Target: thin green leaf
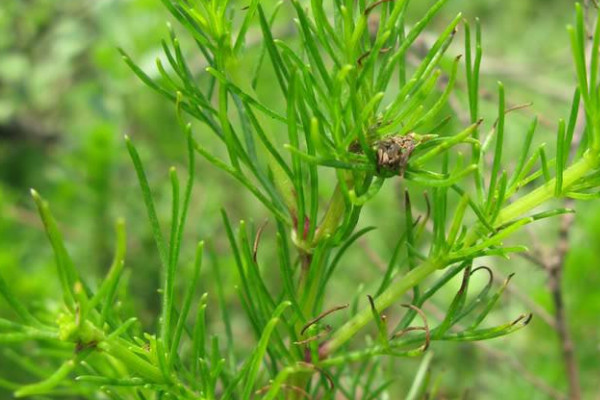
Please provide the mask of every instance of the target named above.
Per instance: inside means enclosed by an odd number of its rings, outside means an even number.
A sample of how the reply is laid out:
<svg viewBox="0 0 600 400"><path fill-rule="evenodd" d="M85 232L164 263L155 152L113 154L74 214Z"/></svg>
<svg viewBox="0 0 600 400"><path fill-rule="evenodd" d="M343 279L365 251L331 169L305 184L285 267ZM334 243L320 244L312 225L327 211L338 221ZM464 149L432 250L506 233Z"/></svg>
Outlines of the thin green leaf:
<svg viewBox="0 0 600 400"><path fill-rule="evenodd" d="M416 400L421 399L425 392L427 388L427 384L429 379L430 371L429 371L431 363L434 353L430 351L431 352L427 352L420 364L410 389L406 397L406 400Z"/></svg>
<svg viewBox="0 0 600 400"><path fill-rule="evenodd" d="M510 274L501 286L486 304L484 308L480 314L476 318L473 323L469 326L468 330L473 330L477 328L483 321L489 313L493 308L504 291L505 290L514 274Z"/></svg>
<svg viewBox="0 0 600 400"><path fill-rule="evenodd" d="M250 398L256 383L256 377L269 343L270 337L279 321L279 318L284 311L291 305L291 302L285 301L278 306L273 313L271 318L264 328L262 335L250 359L250 363L246 372L244 381L243 398Z"/></svg>
<svg viewBox="0 0 600 400"><path fill-rule="evenodd" d="M494 196L496 195L497 185L497 181L500 173L502 158L504 143L505 108L505 98L504 85L499 81L498 86L499 98L498 121L495 129L496 135L496 144L494 154L494 159L490 176L490 181L488 191L488 196L486 208L490 214L492 212Z"/></svg>
<svg viewBox="0 0 600 400"><path fill-rule="evenodd" d="M508 184L509 188L513 189L524 171L524 167L526 162L531 145L533 137L537 127L538 123L538 119L536 116L529 127L523 146L521 148L521 153L517 163Z"/></svg>
<svg viewBox="0 0 600 400"><path fill-rule="evenodd" d="M167 246L160 227L152 195L142 162L136 149L128 136L125 136L126 145L135 169L145 205L148 217L152 230L155 242L157 247L162 268L162 282L163 290L161 314L160 322L161 326L161 337L167 338L170 334L170 327L172 314L172 304L169 297L166 292L167 287L169 268L169 262Z"/></svg>
<svg viewBox="0 0 600 400"><path fill-rule="evenodd" d="M31 189L31 194L38 209L38 212L43 222L46 234L52 246L55 257L58 274L62 289L65 303L69 309L74 310L76 300L75 285L80 279L72 260L66 249L62 236L59 231L56 223L51 213L48 203L33 189Z"/></svg>
<svg viewBox="0 0 600 400"><path fill-rule="evenodd" d="M181 310L175 329L168 359L168 360L171 369L175 360L183 331L191 306L192 300L196 292L202 264L204 242L200 242L197 247L193 275L186 292Z"/></svg>

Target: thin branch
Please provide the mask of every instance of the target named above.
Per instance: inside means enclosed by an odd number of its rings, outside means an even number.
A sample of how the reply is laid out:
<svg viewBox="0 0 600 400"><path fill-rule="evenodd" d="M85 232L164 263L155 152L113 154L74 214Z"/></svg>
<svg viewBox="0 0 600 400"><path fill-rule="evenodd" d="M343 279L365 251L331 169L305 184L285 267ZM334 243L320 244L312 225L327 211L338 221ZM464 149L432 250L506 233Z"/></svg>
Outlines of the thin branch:
<svg viewBox="0 0 600 400"><path fill-rule="evenodd" d="M562 277L566 262L566 258L570 249L570 233L574 223L574 214L564 214L561 218L561 223L558 235L558 243L556 247L556 253L549 263L547 268L549 276L548 285L551 292L555 308L556 321L557 325L556 329L560 340L562 353L569 384L569 398L572 400L577 400L581 399L581 391L577 361L575 355L574 344L569 331L565 309L562 288ZM570 151L570 155L572 158L579 146L583 135L584 127L585 114L582 106L578 112L576 129ZM574 207L574 199L565 199L565 207Z"/></svg>
<svg viewBox="0 0 600 400"><path fill-rule="evenodd" d="M569 400L581 400L581 389L579 381L579 375L573 340L569 332L562 288L562 279L568 253L570 249L570 233L574 223L574 214L569 213L561 215L561 221L558 233L558 242L550 255L546 254L540 243L537 243L537 254L525 258L546 270L548 274L548 286L554 304L555 322L553 327L556 331L559 338L562 356L568 381L569 391ZM583 106L578 111L576 128L570 150L570 157L573 158L580 144L584 130L585 116ZM572 208L574 204L574 199L565 199L564 203L566 208Z"/></svg>
<svg viewBox="0 0 600 400"><path fill-rule="evenodd" d="M555 400L566 400L566 396L527 369L518 359L491 347L482 342L474 342L474 345L478 347L487 354L495 358L509 363L514 371L522 378L530 383L535 387ZM511 285L506 288L507 292L514 294L525 305L545 322L555 330L556 322L552 316L545 310L538 305L528 296ZM383 271L387 268L386 264L372 248L367 241L359 241L360 245L365 252L370 261L379 269ZM445 316L436 306L429 302L424 305L424 308L436 315L442 320ZM412 327L394 334L392 339L414 330L424 330L424 327ZM494 282L501 284L506 278L500 274L496 272ZM452 329L464 329L460 324L456 324Z"/></svg>

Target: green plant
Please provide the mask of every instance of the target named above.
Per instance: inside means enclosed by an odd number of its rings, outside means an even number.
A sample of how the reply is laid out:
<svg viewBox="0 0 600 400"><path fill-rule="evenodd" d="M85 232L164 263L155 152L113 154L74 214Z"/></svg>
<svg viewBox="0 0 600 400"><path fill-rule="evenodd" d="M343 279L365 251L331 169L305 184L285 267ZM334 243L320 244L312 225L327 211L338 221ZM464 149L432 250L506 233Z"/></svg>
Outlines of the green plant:
<svg viewBox="0 0 600 400"><path fill-rule="evenodd" d="M537 123L534 119L525 137L517 163L508 175L503 158L506 108L503 84L498 85L498 116L485 137L479 107L479 69L482 56L480 26L472 36L469 24L459 15L454 18L416 66L407 63L407 52L447 0L437 1L421 20L407 29L404 22L409 1L334 1L328 10L320 0L312 0L308 9L299 1L264 4L256 0L240 11L236 2L213 1L194 4L186 0L163 0L164 5L192 38L207 65L204 72L195 74L173 29L163 46L167 67L158 59L159 81L152 80L123 52L124 60L147 85L173 101L188 145L188 179L182 195L177 170L170 170L173 204L168 240L163 234L141 158L129 138L125 141L137 174L162 267L162 305L157 334L142 333L134 318L125 318L116 306L125 259L125 223L118 222L115 258L106 278L96 290L88 286L72 263L47 205L35 191L33 195L55 253L64 304L58 312L31 312L11 294L8 284L0 279L0 291L22 321L0 320L0 342L13 343L36 340L50 357L67 360L51 374L37 383L15 388L17 397L40 394L94 395L100 390L115 398L250 398L257 393L268 399L319 396L332 399L338 391L349 397L375 398L388 389L380 356L403 357L421 355L436 341L477 341L509 334L526 325L531 316L525 314L500 326L480 327L509 283L494 291L490 282L477 294L468 296L471 275L490 268L473 266L476 259L525 251L525 246L504 245L522 226L573 210L565 209L536 210L556 197L597 198L600 139L600 100L597 87L600 23L594 34L589 66L585 54L586 40L582 8L577 6L575 27L569 28L578 80L570 117L558 123L555 158L549 160L544 146L531 150ZM257 264L263 226L251 230L243 220L236 233L225 211L222 216L237 268L239 300L251 325L257 345L243 355L227 326L226 344L217 336L210 337L205 321L208 295L196 296L204 247L198 244L192 277L180 302L177 298L176 279L184 230L195 180L195 158L198 154L237 180L263 204L276 224L276 245L273 249L281 284L274 290ZM386 272L368 297L355 301L344 323L333 328L323 323L325 317L348 306L325 308L328 291L348 248L376 227L357 228L361 212L388 180L405 181L405 220ZM461 22L465 30L465 55L469 127L459 127L445 106L457 79L460 58L446 55ZM430 327L422 306L462 272L462 282L439 325ZM294 12L299 42L276 40L272 31L280 14ZM568 159L580 102L586 117L585 138L575 160ZM431 355L424 358L408 397L417 398L426 388ZM260 100L259 76L269 66L279 89L266 100ZM408 291L413 293L401 319L393 325L383 312L403 300ZM203 138L192 131L210 131L225 148L228 160L219 159L219 150L206 148ZM416 218L415 192L428 189L426 215ZM367 327L371 329L357 349L348 342ZM261 40L253 45L249 37L257 19ZM335 187L323 202L320 187L334 182ZM444 70L449 79L440 94L438 87ZM227 309L223 310L226 327L230 322ZM216 281L217 293L224 291L220 280ZM366 364L373 366L366 377L363 372ZM76 374L77 384L66 378ZM196 316L189 316L195 302Z"/></svg>

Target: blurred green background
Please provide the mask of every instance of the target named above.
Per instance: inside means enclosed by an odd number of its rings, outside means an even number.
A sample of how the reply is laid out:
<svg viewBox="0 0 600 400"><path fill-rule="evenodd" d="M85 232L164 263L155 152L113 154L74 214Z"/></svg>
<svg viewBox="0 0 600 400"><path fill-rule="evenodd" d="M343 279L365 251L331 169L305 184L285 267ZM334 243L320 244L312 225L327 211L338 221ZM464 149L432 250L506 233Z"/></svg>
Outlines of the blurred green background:
<svg viewBox="0 0 600 400"><path fill-rule="evenodd" d="M122 305L135 309L148 329L153 329L158 307L158 259L134 174L122 139L125 132L133 138L145 163L162 219L168 221L170 209L168 168L173 165L185 171L185 145L176 123L174 106L141 84L121 60L117 47L122 47L152 76L162 37L166 37L168 14L157 0L54 1L48 0L5 0L0 7L0 272L20 297L33 307L56 307L60 298L52 254L29 196L29 188L35 188L50 202L77 266L93 281L101 279L112 258L113 223L118 216L126 217L128 233L128 288L134 301ZM505 82L509 106L533 101L533 106L510 115L507 132L508 145L522 138L532 117L539 114L542 128L536 140L552 143L558 118L567 118L574 82L566 25L573 19L573 2L561 0L453 0L426 34L434 37L458 10L469 20L479 16L483 27L484 59L482 70L483 111L494 119L496 80ZM501 399L536 399L559 398L567 393L567 381L557 333L538 314L554 312L545 271L518 256L510 261L484 260L501 275L517 272L493 317L502 323L525 311L534 311L534 319L528 327L511 336L478 345L434 344L434 377L439 387L438 398ZM596 398L600 392L600 243L600 205L594 202L579 204L562 285L568 322L574 343L584 398ZM235 276L219 213L223 206L235 222L241 218L261 222L267 214L235 181L200 160L187 234L189 246L185 249L189 259L196 240L205 238L230 292L224 294L232 311L239 307L233 287ZM394 245L394 234L402 224L399 183L389 184L365 210L361 224L381 227L355 249L326 304L347 301L342 294L356 291L357 285L381 274L376 259L387 260ZM16 352L31 353L31 362L44 363L33 344L22 348L0 347L0 379L24 383L34 380ZM535 237L549 251L556 245L557 219L535 227ZM407 391L419 361L406 359L399 362L397 392ZM432 1L413 1L409 21L416 21ZM233 322L235 334L242 338L247 323L240 311ZM215 268L205 268L203 289L210 292ZM210 311L215 333L223 330L217 306ZM211 147L212 136L196 131L202 141ZM5 303L0 301L0 316L12 316ZM443 308L452 294L449 290L447 298L433 299ZM450 55L461 52L461 35ZM201 65L200 55L189 53L190 59ZM532 237L523 233L522 240L531 245ZM0 390L0 398L9 398L11 392ZM264 244L274 237L267 232ZM240 341L252 345L252 337Z"/></svg>

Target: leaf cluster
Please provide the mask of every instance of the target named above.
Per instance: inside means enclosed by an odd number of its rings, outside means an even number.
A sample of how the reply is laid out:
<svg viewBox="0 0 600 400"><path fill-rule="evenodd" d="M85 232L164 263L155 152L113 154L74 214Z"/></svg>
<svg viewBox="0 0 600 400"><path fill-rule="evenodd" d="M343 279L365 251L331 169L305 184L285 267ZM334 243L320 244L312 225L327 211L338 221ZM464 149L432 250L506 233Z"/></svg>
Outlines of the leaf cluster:
<svg viewBox="0 0 600 400"><path fill-rule="evenodd" d="M409 27L405 20L409 0L371 2L348 0L268 3L254 0L242 9L233 1L162 0L166 8L185 31L206 65L203 71L195 73L173 28L162 45L167 66L158 58L159 79L153 80L123 51L124 60L146 85L173 101L188 147L188 179L182 193L177 171L171 168L172 209L168 240L164 235L140 155L129 138L125 141L135 169L161 264L161 311L157 334L139 333L134 319L121 316L116 307L125 254L124 224L118 223L115 257L106 279L93 290L74 267L46 203L34 191L33 195L55 254L64 305L56 322L33 316L0 279L0 292L21 318L20 322L0 320L0 342L38 341L66 360L44 381L19 388L16 395L80 393L98 387L114 398L251 398L255 393L267 399L321 396L334 399L336 391L353 398L359 390L375 399L390 386L380 356L401 357L421 355L437 342L486 340L511 333L525 326L532 316L525 314L498 326L482 327L509 282L494 288L492 269L475 266L481 256L507 256L527 248L504 243L523 226L573 210L560 208L537 212L537 208L556 198L596 198L600 149L598 73L599 26L593 35L590 60L585 56L586 36L581 6L576 6L576 25L569 28L578 80L570 115L558 123L555 153L551 159L544 145L531 149L538 121L532 120L514 167L504 157L507 110L504 85L498 84L498 118L490 124L483 120L479 109L479 74L482 57L480 25L473 30L458 14L415 64L409 58L418 40L447 0L436 1L421 19ZM205 315L208 294L197 295L203 252L202 242L198 245L192 276L179 303L175 292L179 258L194 183L197 154L230 175L256 197L270 213L276 225L276 259L265 274L257 257L263 230L241 220L237 229L223 210L223 224L232 251L238 279L237 293L257 344L250 353L240 358L227 309L222 310L227 332L225 343L217 336L208 337ZM406 186L404 202L405 220L385 272L369 297L361 290L350 305L325 308L331 284L349 249L376 227L357 228L362 210L378 193L386 181L402 179ZM461 58L447 55L459 27L464 27L466 92L470 124L456 130L446 104L455 89ZM436 325L422 310L428 301L462 273L461 286ZM261 76L268 64L275 78L280 109L259 97ZM279 14L293 13L297 43L275 38ZM408 397L415 398L424 388L431 359L426 355ZM408 293L413 294L399 321L392 326L386 314ZM205 147L199 133L211 133L226 151L227 160ZM474 273L489 273L488 283L476 293L469 294ZM422 216L414 205L415 191L426 189L426 211ZM358 350L348 344L366 325L372 328ZM335 328L326 323L333 312L344 313L347 322ZM584 111L583 141L575 140L580 108ZM281 286L273 290L265 276L278 272ZM319 189L324 185L336 186L324 202ZM217 295L223 307L223 282L217 278ZM80 385L70 385L66 378L76 371ZM248 53L258 54L250 69ZM261 40L252 43L251 34L260 34ZM196 130L187 118L200 123ZM196 316L189 317L195 303ZM331 183L324 172L331 171Z"/></svg>

